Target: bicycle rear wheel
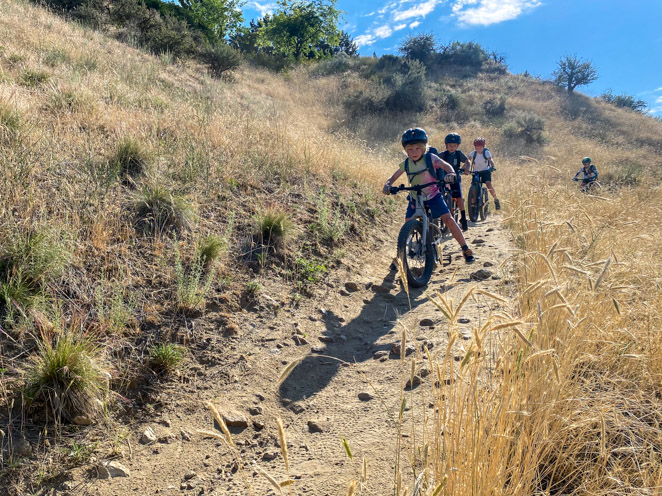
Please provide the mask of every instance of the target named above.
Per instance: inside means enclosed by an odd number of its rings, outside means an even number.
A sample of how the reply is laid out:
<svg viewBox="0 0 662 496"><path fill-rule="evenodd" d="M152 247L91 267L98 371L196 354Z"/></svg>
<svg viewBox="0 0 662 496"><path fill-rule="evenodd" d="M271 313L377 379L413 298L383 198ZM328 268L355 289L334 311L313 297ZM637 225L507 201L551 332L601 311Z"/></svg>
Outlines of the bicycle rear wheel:
<svg viewBox="0 0 662 496"><path fill-rule="evenodd" d="M468 208L469 218L472 222L476 222L478 220L479 212L479 193L480 195L479 187L473 182L470 188L467 199L468 203Z"/></svg>
<svg viewBox="0 0 662 496"><path fill-rule="evenodd" d="M444 196L444 200L448 208L451 215L457 223L459 215L459 210L455 202L452 197L452 191L447 190ZM442 221L440 227L443 236L450 235L450 231L448 227Z"/></svg>
<svg viewBox="0 0 662 496"><path fill-rule="evenodd" d="M401 261L407 276L408 284L413 287L419 288L425 286L430 280L435 264L433 248L429 235L424 246L423 241L423 222L413 219L405 223L401 229L398 237L397 248L398 257Z"/></svg>

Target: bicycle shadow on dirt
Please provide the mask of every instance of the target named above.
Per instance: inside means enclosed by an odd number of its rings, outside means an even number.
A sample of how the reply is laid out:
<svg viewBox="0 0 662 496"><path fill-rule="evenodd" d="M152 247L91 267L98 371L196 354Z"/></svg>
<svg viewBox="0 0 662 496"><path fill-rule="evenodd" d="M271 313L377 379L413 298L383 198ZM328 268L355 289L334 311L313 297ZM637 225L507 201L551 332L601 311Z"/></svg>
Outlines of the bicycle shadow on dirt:
<svg viewBox="0 0 662 496"><path fill-rule="evenodd" d="M341 322L341 317L328 310L323 318L326 327L319 344L325 347L318 353L309 354L300 362L295 367L281 384L278 390L282 401L287 404L307 399L324 389L343 366L371 360L376 352L384 350L390 351L390 343L376 344L379 339L393 330L397 324L398 318L427 301L430 295L423 294L431 288L410 288L409 299L399 283L395 287L397 294L375 292L376 287L371 287L372 295L370 301L365 301L360 314L349 322ZM390 272L378 287L393 287L395 272ZM352 293L345 298L361 298L363 291ZM435 288L443 293L451 287ZM394 335L394 341L400 340Z"/></svg>

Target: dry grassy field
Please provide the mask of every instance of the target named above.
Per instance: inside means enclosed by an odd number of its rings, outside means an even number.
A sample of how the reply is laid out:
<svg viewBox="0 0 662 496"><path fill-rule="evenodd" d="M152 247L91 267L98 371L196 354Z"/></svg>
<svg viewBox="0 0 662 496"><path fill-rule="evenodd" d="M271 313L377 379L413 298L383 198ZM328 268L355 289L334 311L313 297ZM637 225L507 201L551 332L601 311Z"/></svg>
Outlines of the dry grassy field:
<svg viewBox="0 0 662 496"><path fill-rule="evenodd" d="M449 131L459 132L466 143L485 135L498 167L494 183L503 201L503 221L512 235L511 261L516 267L516 312L496 314L474 332L473 344L463 361L457 363L448 352L429 365L440 381L450 373L459 379L436 391L434 428L410 448L408 465L390 481L396 494L533 494L650 495L662 492L662 319L662 222L662 122L576 94L572 99L546 82L515 75L484 75L444 83L462 98L454 111L351 119L344 115L343 96L356 81L342 74L319 76L308 66L278 74L245 66L227 80L211 79L200 66L149 55L21 1L0 0L0 275L1 481L24 484L25 493L37 491L41 476L26 475L45 460L26 461L17 450L24 429L113 415L113 394L129 395L147 361L153 368L174 369L181 358L173 323L202 311L210 295L231 294L239 298L259 288L247 269L294 288L292 301L306 297L308 286L355 242L370 236L377 220L394 214L394 202L379 195L381 186L401 158L398 137L407 126L425 126L437 147ZM544 118L544 134L537 144L510 138L504 127L528 112ZM571 180L587 154L597 164L603 189L584 195ZM492 120L478 116L483 102L495 94L506 97L507 112ZM494 333L501 335L494 363L484 347ZM451 335L457 332L456 316L440 296ZM358 483L348 494L362 492Z"/></svg>

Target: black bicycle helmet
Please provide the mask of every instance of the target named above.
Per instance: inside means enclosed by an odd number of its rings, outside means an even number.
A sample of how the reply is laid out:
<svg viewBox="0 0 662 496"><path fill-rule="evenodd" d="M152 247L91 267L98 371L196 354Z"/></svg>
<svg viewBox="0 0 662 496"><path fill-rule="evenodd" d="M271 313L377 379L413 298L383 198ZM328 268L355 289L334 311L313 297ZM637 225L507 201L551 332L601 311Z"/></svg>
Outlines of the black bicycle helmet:
<svg viewBox="0 0 662 496"><path fill-rule="evenodd" d="M403 147L410 144L415 144L420 143L427 144L428 140L427 134L425 130L421 128L411 128L406 130L403 134L401 139L401 143Z"/></svg>
<svg viewBox="0 0 662 496"><path fill-rule="evenodd" d="M591 158L589 157L584 157L582 160L582 164L590 164L591 162Z"/></svg>
<svg viewBox="0 0 662 496"><path fill-rule="evenodd" d="M445 136L445 144L446 144L454 143L461 144L461 137L459 134L455 133L451 133Z"/></svg>

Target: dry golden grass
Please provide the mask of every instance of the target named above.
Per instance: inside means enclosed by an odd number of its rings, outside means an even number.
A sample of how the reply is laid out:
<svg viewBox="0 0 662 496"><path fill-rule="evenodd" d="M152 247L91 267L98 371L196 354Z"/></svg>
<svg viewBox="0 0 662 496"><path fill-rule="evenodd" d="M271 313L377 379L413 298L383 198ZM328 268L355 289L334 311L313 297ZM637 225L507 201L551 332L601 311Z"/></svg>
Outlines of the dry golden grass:
<svg viewBox="0 0 662 496"><path fill-rule="evenodd" d="M518 296L510 315L494 315L482 328L474 330L473 344L459 364L453 361L450 342L445 354L428 360L443 387L431 391L437 405L434 420L420 451L429 453L424 464L427 495L443 483L443 494L653 494L660 488L662 459L662 360L659 335L662 320L658 309L662 299L660 256L660 188L647 183L636 188L607 191L599 197L579 193L565 172L565 184L534 175L520 174L521 168L513 164L511 169L505 166L499 178L508 203L505 214L517 248L512 257L517 266ZM449 328L452 333L457 312L440 296L437 305L449 319ZM498 347L496 364L489 359L488 346ZM601 144L608 151L614 149L607 143Z"/></svg>
<svg viewBox="0 0 662 496"><path fill-rule="evenodd" d="M425 457L412 450L410 465L399 464L392 484L404 491L416 484L421 494L654 494L662 484L662 345L659 338L662 285L659 166L662 123L579 96L571 101L545 83L520 77L481 77L454 84L468 110L458 125L429 114L412 123L409 116L367 118L348 131L341 112L342 77L311 78L306 68L292 71L287 78L254 68L239 71L232 82L210 80L199 65L166 63L19 1L0 0L0 110L10 109L0 127L0 236L13 224L27 230L49 224L69 233L75 249L75 268L67 282L80 301L93 300L94 284L103 270L109 279L120 274L138 288L149 279L168 283L165 240L146 241L134 233L129 194L108 165L119 144L129 137L150 158L143 178L185 195L199 212L189 244L202 233L222 233L236 198L280 197L285 205L303 205L295 222L310 214L315 186L340 181L347 194L361 194L367 206L381 208L375 193L401 154L397 140L402 130L415 124L425 127L438 147L449 130L462 133L466 153L473 136L485 135L500 170L494 179L516 247L518 297L510 308L475 330L473 343L459 363L451 356L461 307L440 298L436 300L449 318L451 337L446 351L426 358L440 386L428 391L437 406L422 435L411 435ZM506 121L521 110L545 117L549 144L540 149L515 148L501 136L501 123L481 124L474 116L488 96L507 95ZM634 173L645 181L633 188L603 188L598 197L580 194L570 180L586 154L593 158L601 173L617 176L626 160L641 165ZM403 380L413 375L410 362L403 359ZM156 292L147 286L144 296L148 305ZM475 293L466 298L493 298L497 295ZM243 213L250 220L256 205L250 204ZM281 446L287 459L285 435L281 425ZM2 384L2 399L7 402L11 395ZM352 482L348 495L360 489Z"/></svg>

